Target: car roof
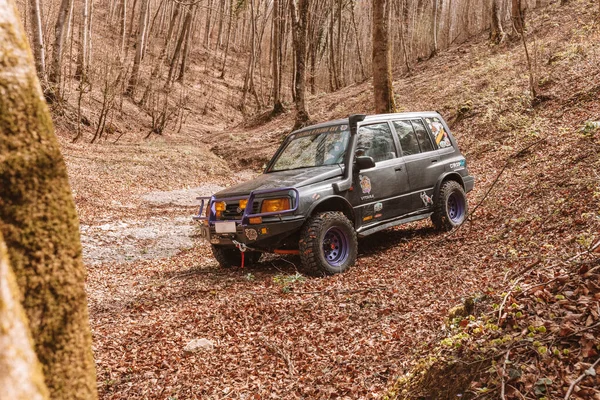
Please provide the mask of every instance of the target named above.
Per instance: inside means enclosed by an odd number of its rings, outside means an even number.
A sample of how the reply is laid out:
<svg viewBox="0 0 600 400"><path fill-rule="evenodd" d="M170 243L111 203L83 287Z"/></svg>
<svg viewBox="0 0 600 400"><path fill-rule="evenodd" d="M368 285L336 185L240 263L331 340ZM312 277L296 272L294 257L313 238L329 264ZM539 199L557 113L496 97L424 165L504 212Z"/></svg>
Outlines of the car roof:
<svg viewBox="0 0 600 400"><path fill-rule="evenodd" d="M427 117L440 117L440 113L433 111L425 111L421 112L411 112L397 113L379 114L367 115L363 121L359 124L363 124L367 122L373 122L392 119L397 119ZM328 121L308 126L299 130L292 132L293 133L298 133L314 129L333 125L348 124L348 118L343 118L345 119L340 119Z"/></svg>

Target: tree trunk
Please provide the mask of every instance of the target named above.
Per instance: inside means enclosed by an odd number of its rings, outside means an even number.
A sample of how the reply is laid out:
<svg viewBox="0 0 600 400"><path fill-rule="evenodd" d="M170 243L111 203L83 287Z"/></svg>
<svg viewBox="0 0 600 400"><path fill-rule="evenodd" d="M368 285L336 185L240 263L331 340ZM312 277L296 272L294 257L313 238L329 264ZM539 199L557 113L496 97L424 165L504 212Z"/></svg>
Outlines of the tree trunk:
<svg viewBox="0 0 600 400"><path fill-rule="evenodd" d="M281 9L280 0L273 0L273 12L272 23L273 29L272 60L273 89L272 93L273 99L273 106L272 115L277 115L283 112L283 106L281 100L281 93L280 88L281 88L280 65L281 43Z"/></svg>
<svg viewBox="0 0 600 400"><path fill-rule="evenodd" d="M70 190L67 172L53 128L49 112L33 67L33 59L20 23L14 12L16 6L13 0L0 0L0 54L11 54L0 70L0 85L4 94L0 99L0 170L0 233L4 236L9 258L22 296L20 300L27 315L36 353L42 365L46 384L53 399L96 399L95 367L91 347L92 342L84 283L86 272L82 262L77 215ZM0 393L5 394L5 388L1 388Z"/></svg>
<svg viewBox="0 0 600 400"><path fill-rule="evenodd" d="M135 56L131 75L126 90L126 94L132 96L134 95L135 88L137 85L139 77L139 70L143 54L144 46L144 40L146 33L146 24L147 20L146 16L148 11L149 1L147 0L141 0L139 26L138 39L136 45L136 52Z"/></svg>
<svg viewBox="0 0 600 400"><path fill-rule="evenodd" d="M225 54L224 52L223 62L221 70L220 79L224 79L225 77L226 66L227 58L229 53L231 38L231 34L233 22L234 9L233 11L234 4L233 0L230 0L228 25L226 37Z"/></svg>
<svg viewBox="0 0 600 400"><path fill-rule="evenodd" d="M87 74L87 64L88 38L88 0L83 0L82 15L82 19L80 27L80 38L78 55L77 60L77 66L75 74L75 78L81 81L81 82L85 82Z"/></svg>
<svg viewBox="0 0 600 400"><path fill-rule="evenodd" d="M45 85L46 81L45 51L41 13L40 0L29 0L31 8L30 19L31 17L32 35L32 39L37 75L41 82Z"/></svg>
<svg viewBox="0 0 600 400"><path fill-rule="evenodd" d="M361 80L365 80L366 76L361 49L358 29L355 17L354 4L351 4L351 21L353 25L354 33L356 40L357 53L359 61L360 68L361 74Z"/></svg>
<svg viewBox="0 0 600 400"><path fill-rule="evenodd" d="M92 61L93 44L92 37L93 26L94 4L94 0L89 0L88 24L87 29L88 27L87 40L88 40L87 45L87 52L86 56L87 56L86 64L87 66L91 65Z"/></svg>
<svg viewBox="0 0 600 400"><path fill-rule="evenodd" d="M433 4L432 27L432 35L433 47L431 52L430 57L432 57L436 56L438 52L437 31L437 27L438 23L437 24L438 12L438 0L433 0Z"/></svg>
<svg viewBox="0 0 600 400"><path fill-rule="evenodd" d="M63 46L65 41L68 18L72 0L62 0L59 8L56 22L54 28L54 46L52 56L52 62L49 77L49 83L51 84L52 98L61 99L60 87L62 79L62 64Z"/></svg>
<svg viewBox="0 0 600 400"><path fill-rule="evenodd" d="M395 104L392 83L391 54L389 43L389 18L390 0L373 0L373 6L372 10L373 16L372 45L373 49L372 53L374 98L375 110L378 113L386 113L395 112Z"/></svg>
<svg viewBox="0 0 600 400"><path fill-rule="evenodd" d="M189 53L190 39L192 27L192 22L194 18L195 14L195 6L192 6L190 11L192 16L186 30L185 35L184 43L182 53L182 59L179 74L177 78L177 82L183 83L186 69L187 67L187 61Z"/></svg>
<svg viewBox="0 0 600 400"><path fill-rule="evenodd" d="M124 55L126 51L125 49L126 47L126 33L127 11L127 0L122 0L122 8L121 29L120 36L121 34L120 56L122 64L125 60ZM83 1L87 2L87 0Z"/></svg>
<svg viewBox="0 0 600 400"><path fill-rule="evenodd" d="M306 91L305 55L306 53L306 32L308 13L308 0L291 0L290 5L292 24L293 44L295 55L295 63L296 67L295 76L295 100L296 112L294 129L298 129L307 125L310 119L306 107L305 99Z"/></svg>
<svg viewBox="0 0 600 400"><path fill-rule="evenodd" d="M0 332L0 372L0 388L3 398L10 399L22 399L41 400L50 398L45 384L41 366L33 348L33 342L24 311L19 300L21 296L14 274L9 264L5 244L0 233L0 305L0 326L4 327Z"/></svg>
<svg viewBox="0 0 600 400"><path fill-rule="evenodd" d="M165 89L168 89L171 85L181 52L182 47L188 30L190 25L193 11L192 6L188 11L184 20L183 24L170 64L169 71L167 79L165 83Z"/></svg>
<svg viewBox="0 0 600 400"><path fill-rule="evenodd" d="M514 29L517 35L523 34L525 27L525 11L522 5L522 0L512 0L511 11L511 16Z"/></svg>
<svg viewBox="0 0 600 400"><path fill-rule="evenodd" d="M492 5L491 31L490 38L492 42L497 44L501 43L504 39L505 35L502 25L502 20L500 14L500 10L498 4L498 0L493 0Z"/></svg>
<svg viewBox="0 0 600 400"><path fill-rule="evenodd" d="M166 36L164 40L163 46L157 60L156 60L151 72L151 75L141 100L140 103L145 105L151 92L158 77L163 63L166 56L169 44L174 31L179 15L180 7L180 3L175 3L175 7L170 21Z"/></svg>

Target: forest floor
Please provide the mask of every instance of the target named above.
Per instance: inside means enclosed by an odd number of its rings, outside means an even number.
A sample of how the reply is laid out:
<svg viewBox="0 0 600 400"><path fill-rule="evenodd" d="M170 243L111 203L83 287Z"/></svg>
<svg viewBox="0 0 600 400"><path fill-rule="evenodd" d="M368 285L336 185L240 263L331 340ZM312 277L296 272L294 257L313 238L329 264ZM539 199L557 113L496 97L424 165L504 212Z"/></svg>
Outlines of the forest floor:
<svg viewBox="0 0 600 400"><path fill-rule="evenodd" d="M292 112L255 127L239 127L222 133L201 133L192 140L162 138L141 143L107 144L70 144L66 133L59 131L80 218L84 256L88 271L87 288L100 395L106 399L148 399L382 398L395 382L449 336L448 310L474 296L479 311L489 313L493 304L507 303L527 315L510 325L515 338L531 326L551 351L542 353L532 339L529 345L535 354L513 350L515 364L524 365L518 377L513 376L505 398L539 397L562 398L570 384L599 356L600 290L597 286L600 228L600 131L585 123L600 120L600 25L587 1L575 1L564 9L554 5L535 14L530 26L543 101L533 105L529 99L525 59L518 40L492 47L482 37L417 65L409 76L397 76L394 82L399 104L415 109L437 109L449 120L477 183L469 198L472 214L467 225L447 236L436 233L426 221L383 231L359 241L358 265L342 275L321 278L301 275L298 258L266 256L254 268L219 269L207 244L195 239L191 216L197 211L194 198L253 177L292 122ZM322 120L370 110L370 81L329 95L315 96L308 101L313 119ZM501 372L472 384L471 396L499 398ZM591 377L579 384L572 398L599 398L598 377ZM191 339L208 338L214 346L194 354L183 351ZM518 283L542 300L530 303L511 294ZM559 336L567 323L570 334ZM548 287L535 291L541 281ZM491 359L505 358L498 352Z"/></svg>

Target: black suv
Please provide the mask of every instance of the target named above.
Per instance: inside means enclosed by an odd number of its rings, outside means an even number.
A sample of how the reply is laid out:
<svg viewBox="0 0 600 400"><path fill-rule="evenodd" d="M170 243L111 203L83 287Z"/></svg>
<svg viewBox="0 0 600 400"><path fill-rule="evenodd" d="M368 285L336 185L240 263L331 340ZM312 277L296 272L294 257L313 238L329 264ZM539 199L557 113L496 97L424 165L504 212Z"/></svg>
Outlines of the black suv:
<svg viewBox="0 0 600 400"><path fill-rule="evenodd" d="M201 197L200 213L193 218L201 221L201 235L210 241L215 258L223 267L257 262L262 252L285 254L299 254L304 267L314 273L334 274L342 272L355 263L357 255L357 239L390 227L430 217L435 227L441 230L450 230L463 222L467 214L466 193L473 189L474 179L468 172L465 158L461 155L456 141L442 117L437 112L419 112L367 116L354 114L348 118L315 125L293 132L285 139L261 176L251 181L223 190L210 197Z"/></svg>

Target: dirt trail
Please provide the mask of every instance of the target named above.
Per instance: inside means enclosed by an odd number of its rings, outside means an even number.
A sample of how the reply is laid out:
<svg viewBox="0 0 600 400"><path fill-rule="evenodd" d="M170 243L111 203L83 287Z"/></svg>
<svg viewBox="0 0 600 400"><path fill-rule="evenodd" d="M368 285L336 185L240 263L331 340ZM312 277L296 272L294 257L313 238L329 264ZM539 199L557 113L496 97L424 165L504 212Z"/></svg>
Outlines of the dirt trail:
<svg viewBox="0 0 600 400"><path fill-rule="evenodd" d="M212 195L226 186L212 182L208 182L198 187L168 191L154 191L138 196L134 201L123 204L114 200L111 205L131 217L119 218L108 216L94 224L81 224L80 228L84 261L88 266L110 262L129 262L146 259L170 257L182 250L191 248L194 243L195 222L191 218L197 214L199 202L196 197ZM255 175L253 171L243 171L236 174L236 182L245 180Z"/></svg>

